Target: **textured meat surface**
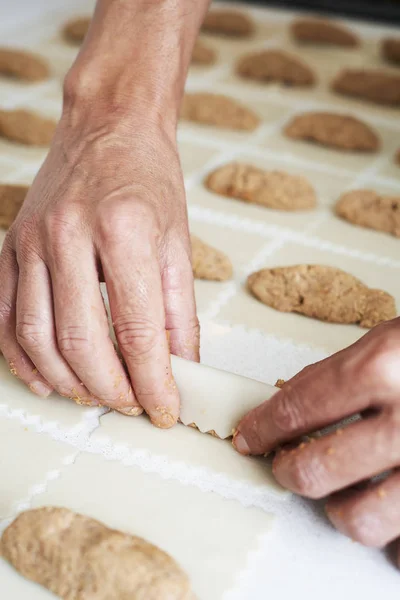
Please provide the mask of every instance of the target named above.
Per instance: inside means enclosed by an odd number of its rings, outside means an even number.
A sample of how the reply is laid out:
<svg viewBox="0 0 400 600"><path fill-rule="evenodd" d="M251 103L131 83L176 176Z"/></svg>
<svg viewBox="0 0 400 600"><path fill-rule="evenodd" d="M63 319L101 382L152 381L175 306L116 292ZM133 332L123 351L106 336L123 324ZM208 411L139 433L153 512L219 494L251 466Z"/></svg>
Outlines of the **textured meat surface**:
<svg viewBox="0 0 400 600"><path fill-rule="evenodd" d="M400 75L390 73L380 70L369 70L345 69L339 73L332 83L332 89L336 92L346 96L354 97L382 105L389 105L396 106L400 105Z"/></svg>
<svg viewBox="0 0 400 600"><path fill-rule="evenodd" d="M3 48L0 48L0 74L16 78L17 79L33 82L41 81L47 79L50 73L48 65L44 59L37 55L26 51Z"/></svg>
<svg viewBox="0 0 400 600"><path fill-rule="evenodd" d="M295 116L285 128L284 133L289 137L314 142L326 146L351 151L374 152L379 149L380 141L376 133L372 130L370 126L360 120L353 117L340 114L327 113L323 112L311 112Z"/></svg>
<svg viewBox="0 0 400 600"><path fill-rule="evenodd" d="M263 51L251 53L240 58L236 66L236 71L239 76L245 78L263 82L269 82L276 81L288 86L310 86L314 84L316 79L313 71L306 63L295 56L284 51L278 50L263 50Z"/></svg>
<svg viewBox="0 0 400 600"><path fill-rule="evenodd" d="M0 110L0 136L12 141L27 145L38 146L48 146L52 139L55 131L56 125L55 121L43 117L27 110Z"/></svg>
<svg viewBox="0 0 400 600"><path fill-rule="evenodd" d="M381 195L371 190L353 190L342 195L335 207L336 214L342 218L354 224L364 227L388 233L400 238L400 196L389 196Z"/></svg>
<svg viewBox="0 0 400 600"><path fill-rule="evenodd" d="M192 600L188 578L172 558L155 546L140 538L108 528L100 522L63 508L44 507L23 513L4 531L1 541L2 556L7 560L24 576L42 585L65 600Z"/></svg>
<svg viewBox="0 0 400 600"><path fill-rule="evenodd" d="M306 178L279 171L268 171L241 163L230 163L213 171L206 179L206 186L211 190L219 194L239 199L249 203L258 204L270 208L289 211L313 209L316 204L316 196L313 188Z"/></svg>
<svg viewBox="0 0 400 600"><path fill-rule="evenodd" d="M81 43L84 39L89 28L90 23L91 19L88 17L80 17L72 20L66 23L63 29L63 35L66 40L70 42L77 43Z"/></svg>
<svg viewBox="0 0 400 600"><path fill-rule="evenodd" d="M223 128L238 130L253 130L260 124L260 119L252 110L233 99L226 96L203 92L205 93L189 93L184 96L181 111L181 117L186 120L192 121L203 124L212 125Z"/></svg>
<svg viewBox="0 0 400 600"><path fill-rule="evenodd" d="M206 43L199 39L197 39L193 50L191 60L192 64L205 65L213 65L216 61L217 55L215 50L207 45Z"/></svg>
<svg viewBox="0 0 400 600"><path fill-rule="evenodd" d="M230 279L233 271L231 262L225 254L202 241L197 236L191 235L192 255L192 266L194 278L215 281L224 281Z"/></svg>
<svg viewBox="0 0 400 600"><path fill-rule="evenodd" d="M354 47L359 45L359 39L357 35L353 33L350 29L338 23L332 21L321 19L297 19L291 26L291 33L296 40L305 43L310 43L348 47Z"/></svg>
<svg viewBox="0 0 400 600"><path fill-rule="evenodd" d="M383 58L389 62L396 65L400 65L400 38L386 38L382 43L381 49Z"/></svg>
<svg viewBox="0 0 400 600"><path fill-rule="evenodd" d="M248 286L253 295L268 306L283 312L295 312L324 321L347 324L358 323L362 327L369 328L396 316L396 309L393 297L386 292L369 288L352 275L334 267L319 265L297 265L285 267L259 270L248 277Z"/></svg>
<svg viewBox="0 0 400 600"><path fill-rule="evenodd" d="M250 37L254 32L255 28L253 20L247 15L238 11L228 10L213 10L208 12L202 24L202 30L207 32L212 33L235 37Z"/></svg>

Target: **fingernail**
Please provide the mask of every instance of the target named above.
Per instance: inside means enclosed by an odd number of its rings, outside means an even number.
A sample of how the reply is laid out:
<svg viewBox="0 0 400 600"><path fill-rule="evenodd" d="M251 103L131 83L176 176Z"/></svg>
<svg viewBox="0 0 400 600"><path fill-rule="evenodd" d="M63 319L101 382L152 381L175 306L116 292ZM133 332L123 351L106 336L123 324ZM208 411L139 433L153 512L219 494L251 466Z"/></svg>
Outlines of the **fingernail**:
<svg viewBox="0 0 400 600"><path fill-rule="evenodd" d="M10 361L9 364L9 369L11 374L15 376L17 376L17 370L13 361Z"/></svg>
<svg viewBox="0 0 400 600"><path fill-rule="evenodd" d="M117 411L127 416L135 416L133 417L140 416L143 412L143 408L142 408L138 406L133 406L135 407L129 407L117 409Z"/></svg>
<svg viewBox="0 0 400 600"><path fill-rule="evenodd" d="M32 382L29 386L30 390L37 395L43 398L47 398L52 392L53 390L48 386L42 382L38 381L34 381L36 382Z"/></svg>
<svg viewBox="0 0 400 600"><path fill-rule="evenodd" d="M92 396L81 396L75 388L73 388L72 391L72 396L70 393L66 396L75 402L78 405L89 407L97 407L101 406L101 402L96 398Z"/></svg>
<svg viewBox="0 0 400 600"><path fill-rule="evenodd" d="M89 398L73 397L69 398L74 401L77 405L89 407L100 407L101 403L96 400L93 400Z"/></svg>
<svg viewBox="0 0 400 600"><path fill-rule="evenodd" d="M245 455L249 455L250 453L250 449L247 443L242 434L238 431L237 430L233 437L232 442L234 448L241 454Z"/></svg>
<svg viewBox="0 0 400 600"><path fill-rule="evenodd" d="M151 419L152 424L159 428L164 429L168 429L174 426L176 422L172 415L162 415L164 416L155 419Z"/></svg>
<svg viewBox="0 0 400 600"><path fill-rule="evenodd" d="M151 421L155 426L159 428L166 429L171 428L176 423L176 419L171 412L167 407L157 407L154 412L150 415Z"/></svg>

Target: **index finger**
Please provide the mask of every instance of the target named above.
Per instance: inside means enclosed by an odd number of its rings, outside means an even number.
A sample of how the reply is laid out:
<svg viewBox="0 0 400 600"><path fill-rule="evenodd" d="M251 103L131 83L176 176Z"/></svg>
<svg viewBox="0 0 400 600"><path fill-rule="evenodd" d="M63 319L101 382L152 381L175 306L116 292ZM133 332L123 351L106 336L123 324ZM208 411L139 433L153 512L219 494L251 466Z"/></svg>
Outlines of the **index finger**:
<svg viewBox="0 0 400 600"><path fill-rule="evenodd" d="M131 257L133 248L131 239L123 238L109 246L102 256L103 269L107 288L113 325L120 349L127 366L136 398L149 415L153 423L162 428L168 428L175 424L179 416L179 394L173 378L166 329L161 276L155 244L150 241L150 236L146 236L142 245L138 235L135 240L134 251L134 263Z"/></svg>
<svg viewBox="0 0 400 600"><path fill-rule="evenodd" d="M379 398L378 393L385 394L382 383L385 378L375 378L380 385L376 386L371 365L375 350L371 333L354 345L322 361L311 368L307 368L285 384L277 394L247 414L240 423L233 440L234 447L242 454L263 454L270 451L279 445L342 420L371 406Z"/></svg>

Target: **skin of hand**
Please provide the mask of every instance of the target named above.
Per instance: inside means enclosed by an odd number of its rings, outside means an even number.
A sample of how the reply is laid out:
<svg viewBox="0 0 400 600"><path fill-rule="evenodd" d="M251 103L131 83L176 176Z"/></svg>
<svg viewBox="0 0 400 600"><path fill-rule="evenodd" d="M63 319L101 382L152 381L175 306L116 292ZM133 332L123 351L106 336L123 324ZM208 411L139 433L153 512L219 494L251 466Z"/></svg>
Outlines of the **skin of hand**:
<svg viewBox="0 0 400 600"><path fill-rule="evenodd" d="M154 424L165 428L174 425L179 415L179 396L171 371L169 351L194 361L199 359L199 331L194 295L184 184L176 145L176 129L183 88L195 38L209 1L165 0L153 1L99 0L90 30L77 59L65 79L63 112L51 148L5 241L0 257L0 348L12 371L39 396L46 397L54 390L85 405L105 405L130 415L138 415L145 409ZM111 340L99 282L103 276L107 286L113 325L127 371L120 362Z"/></svg>
<svg viewBox="0 0 400 600"><path fill-rule="evenodd" d="M340 532L367 546L382 547L397 539L397 563L400 568L400 440L400 317L376 327L353 345L322 361L306 368L285 384L275 396L247 414L239 424L233 443L237 450L244 455L261 455L278 448L273 463L273 471L278 483L300 495L314 499L329 497L326 506L327 517ZM300 443L298 438L361 413L361 419L320 437L312 437ZM375 482L369 481L373 477L388 472L387 476Z"/></svg>

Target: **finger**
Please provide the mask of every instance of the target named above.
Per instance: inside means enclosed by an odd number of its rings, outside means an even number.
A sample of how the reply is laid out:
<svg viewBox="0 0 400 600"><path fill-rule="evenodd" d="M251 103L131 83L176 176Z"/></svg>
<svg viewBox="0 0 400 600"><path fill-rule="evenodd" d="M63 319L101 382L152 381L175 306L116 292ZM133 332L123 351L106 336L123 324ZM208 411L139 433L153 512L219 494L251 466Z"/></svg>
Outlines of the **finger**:
<svg viewBox="0 0 400 600"><path fill-rule="evenodd" d="M197 316L194 292L194 280L189 251L185 248L177 248L168 259L168 263L162 271L162 280L165 314L165 325L169 335L170 352L185 359L198 362L200 357L199 352L199 324Z"/></svg>
<svg viewBox="0 0 400 600"><path fill-rule="evenodd" d="M388 340L388 332L378 327L372 337L369 333L359 342L319 363L313 368L308 368L290 381L286 382L281 391L245 416L240 423L233 442L237 450L244 454L264 454L278 445L299 436L332 424L381 402L384 397L390 398L394 392L398 393L399 379L394 368L394 360L389 360L388 345L398 345L398 331L393 331Z"/></svg>
<svg viewBox="0 0 400 600"><path fill-rule="evenodd" d="M366 546L383 547L400 535L400 470L388 476L383 482L372 484L365 490L353 492L349 491L331 498L327 503L326 510L329 519L338 530L352 539Z"/></svg>
<svg viewBox="0 0 400 600"><path fill-rule="evenodd" d="M41 397L48 397L52 391L51 385L45 379L37 370L35 366L18 343L16 337L16 304L18 281L18 267L15 254L6 241L0 256L0 276L2 285L0 289L0 349L9 366L10 372L16 376L29 386L32 392Z"/></svg>
<svg viewBox="0 0 400 600"><path fill-rule="evenodd" d="M79 233L79 227L74 228L73 235L68 235L68 226L64 225L60 228L54 227L50 235L50 246L48 254L53 296L57 341L60 352L78 378L95 398L111 408L119 408L133 415L140 414L141 410L133 395L131 386L116 353L109 335L108 323L100 290L95 257L85 237Z"/></svg>
<svg viewBox="0 0 400 600"><path fill-rule="evenodd" d="M139 226L134 222L128 229L119 227L117 222L109 228L103 227L104 244L101 256L108 293L112 318L117 340L128 369L137 399L149 415L154 424L163 428L168 428L175 424L179 415L179 395L172 375L167 337L165 333L165 317L160 269L157 258L158 254L154 239L154 228L141 214L138 220ZM132 259L134 251L134 263Z"/></svg>
<svg viewBox="0 0 400 600"><path fill-rule="evenodd" d="M61 396L69 397L78 403L90 406L100 406L99 401L93 397L81 382L63 357L57 346L54 321L51 286L49 275L46 265L38 258L27 263L20 259L17 301L16 332L18 341L36 367L38 371Z"/></svg>
<svg viewBox="0 0 400 600"><path fill-rule="evenodd" d="M273 468L274 475L280 484L298 494L311 498L320 498L378 474L399 464L400 460L400 438L398 428L392 424L399 421L388 410L373 418L362 420L336 432L317 439L312 442L304 443L289 451L281 450L274 459Z"/></svg>

